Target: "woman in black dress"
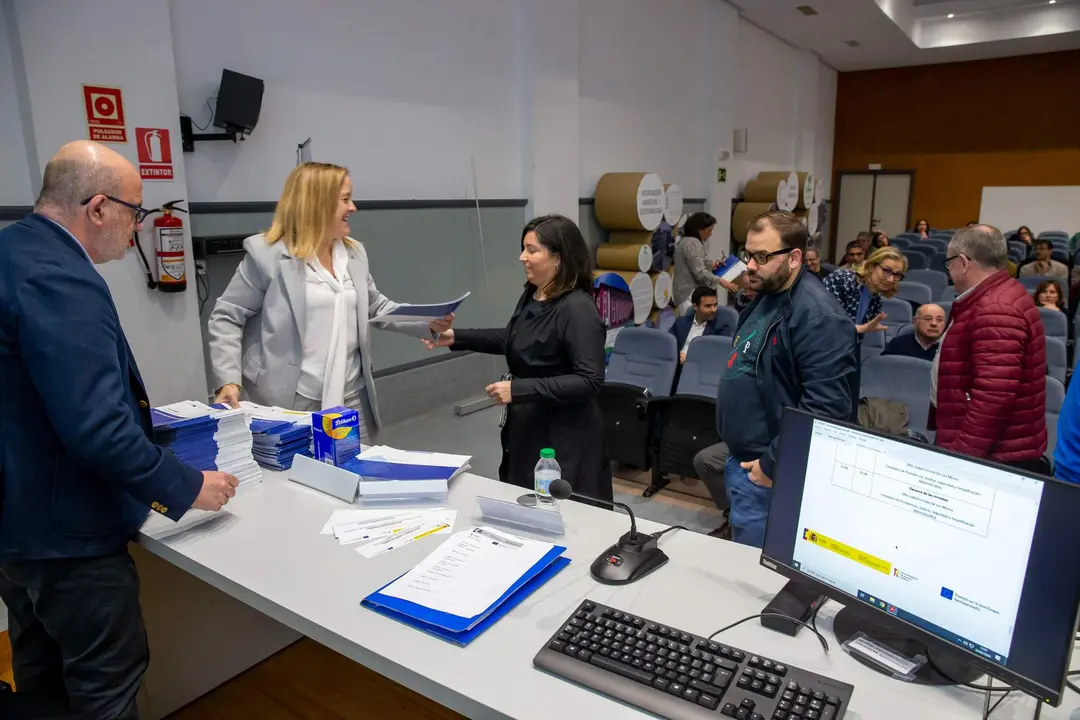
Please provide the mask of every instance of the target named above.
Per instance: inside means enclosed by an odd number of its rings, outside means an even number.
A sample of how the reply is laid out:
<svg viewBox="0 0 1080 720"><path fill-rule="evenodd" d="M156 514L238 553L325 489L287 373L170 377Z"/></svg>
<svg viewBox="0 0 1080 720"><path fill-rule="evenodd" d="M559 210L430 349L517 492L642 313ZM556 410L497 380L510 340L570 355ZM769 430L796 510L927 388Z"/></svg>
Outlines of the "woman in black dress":
<svg viewBox="0 0 1080 720"><path fill-rule="evenodd" d="M444 332L429 347L505 355L511 377L485 387L488 395L505 408L505 421L501 430L502 458L499 480L532 490L534 484L533 471L543 448L553 448L564 478L577 492L609 500L613 498L610 467L599 399L605 376L605 330L592 296L592 266L589 250L577 226L564 216L550 215L534 219L523 228L520 259L525 269L526 285L507 326L499 329L455 329Z"/></svg>

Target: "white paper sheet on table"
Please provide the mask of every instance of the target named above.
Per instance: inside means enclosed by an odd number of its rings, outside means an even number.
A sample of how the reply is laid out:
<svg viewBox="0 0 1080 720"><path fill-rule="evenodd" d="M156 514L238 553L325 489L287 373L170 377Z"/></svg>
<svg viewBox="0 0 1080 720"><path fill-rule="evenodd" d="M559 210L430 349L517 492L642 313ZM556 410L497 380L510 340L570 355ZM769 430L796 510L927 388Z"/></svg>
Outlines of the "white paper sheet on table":
<svg viewBox="0 0 1080 720"><path fill-rule="evenodd" d="M475 527L454 534L413 569L380 591L384 595L415 603L430 609L468 618L477 616L491 606L553 548L552 544L522 538L488 527Z"/></svg>
<svg viewBox="0 0 1080 720"><path fill-rule="evenodd" d="M160 540L167 538L214 519L229 515L228 511L224 509L217 511L206 511L194 509L189 509L178 521L174 521L156 512L151 511L141 527L141 531L149 537Z"/></svg>
<svg viewBox="0 0 1080 720"><path fill-rule="evenodd" d="M358 553L369 559L430 536L447 534L451 533L456 518L457 510L446 510L433 513L428 513L425 517L411 525L404 528L399 532L389 534L362 545L356 549Z"/></svg>
<svg viewBox="0 0 1080 720"><path fill-rule="evenodd" d="M359 520L334 527L333 532L341 545L346 545L369 541L389 535L396 534L415 527L433 523L448 512L452 513L451 524L456 516L456 511L438 508L427 510L403 510L391 513L386 513L382 516Z"/></svg>
<svg viewBox="0 0 1080 720"><path fill-rule="evenodd" d="M372 519L385 517L389 515L400 513L402 510L370 509L343 508L334 511L323 527L320 534L325 535L334 535L334 528L341 525L345 525L349 523Z"/></svg>

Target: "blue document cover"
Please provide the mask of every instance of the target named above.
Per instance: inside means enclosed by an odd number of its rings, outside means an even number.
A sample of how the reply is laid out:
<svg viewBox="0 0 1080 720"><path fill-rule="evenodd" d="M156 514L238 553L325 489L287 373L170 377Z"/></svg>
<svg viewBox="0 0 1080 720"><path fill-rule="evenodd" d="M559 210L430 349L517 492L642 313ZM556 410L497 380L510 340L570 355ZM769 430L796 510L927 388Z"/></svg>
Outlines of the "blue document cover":
<svg viewBox="0 0 1080 720"><path fill-rule="evenodd" d="M550 552L490 607L475 618L467 619L427 609L409 602L383 596L376 592L361 601L361 605L386 616L439 638L463 647L471 642L569 564L571 559L560 556L565 549L557 547ZM455 621L464 621L465 629L451 629L443 624L451 617L454 621L449 623L459 628L463 624ZM406 605L411 608L411 612L405 610ZM414 612L419 607L419 613Z"/></svg>
<svg viewBox="0 0 1080 720"><path fill-rule="evenodd" d="M351 459L343 463L341 467L357 474L366 479L383 480L448 480L460 472L461 467L423 465L359 459Z"/></svg>

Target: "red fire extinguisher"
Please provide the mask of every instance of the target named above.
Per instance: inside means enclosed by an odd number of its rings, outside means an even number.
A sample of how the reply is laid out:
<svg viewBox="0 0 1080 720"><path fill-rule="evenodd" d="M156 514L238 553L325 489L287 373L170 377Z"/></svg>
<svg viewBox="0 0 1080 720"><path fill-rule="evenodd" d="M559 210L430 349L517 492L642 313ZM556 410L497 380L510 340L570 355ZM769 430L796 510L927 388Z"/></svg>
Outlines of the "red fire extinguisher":
<svg viewBox="0 0 1080 720"><path fill-rule="evenodd" d="M155 261L152 269L143 251L137 230L133 235L133 242L142 260L146 274L148 288L172 293L185 291L187 286L183 223L175 213L188 211L176 206L184 200L177 200L165 203L151 213L162 213L153 221Z"/></svg>

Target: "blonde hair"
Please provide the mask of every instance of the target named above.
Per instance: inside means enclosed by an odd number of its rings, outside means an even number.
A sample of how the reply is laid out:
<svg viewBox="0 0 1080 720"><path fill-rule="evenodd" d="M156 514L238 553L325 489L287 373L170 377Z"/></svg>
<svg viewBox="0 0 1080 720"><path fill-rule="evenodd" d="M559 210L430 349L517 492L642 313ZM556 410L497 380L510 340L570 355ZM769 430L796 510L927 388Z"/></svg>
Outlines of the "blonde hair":
<svg viewBox="0 0 1080 720"><path fill-rule="evenodd" d="M349 171L344 167L328 163L306 162L293 169L287 177L281 197L276 207L271 227L265 232L268 244L283 241L291 254L295 257L305 259L315 256L323 246L337 207L342 186ZM346 243L355 243L351 238L345 237Z"/></svg>
<svg viewBox="0 0 1080 720"><path fill-rule="evenodd" d="M884 246L872 252L861 265L854 269L861 283L865 285L868 275L872 272L873 268L879 266L886 260L895 260L902 264L902 272L906 273L908 266L907 259L899 250L892 246ZM898 284L889 291L883 291L879 293L890 298L894 296L898 290Z"/></svg>

